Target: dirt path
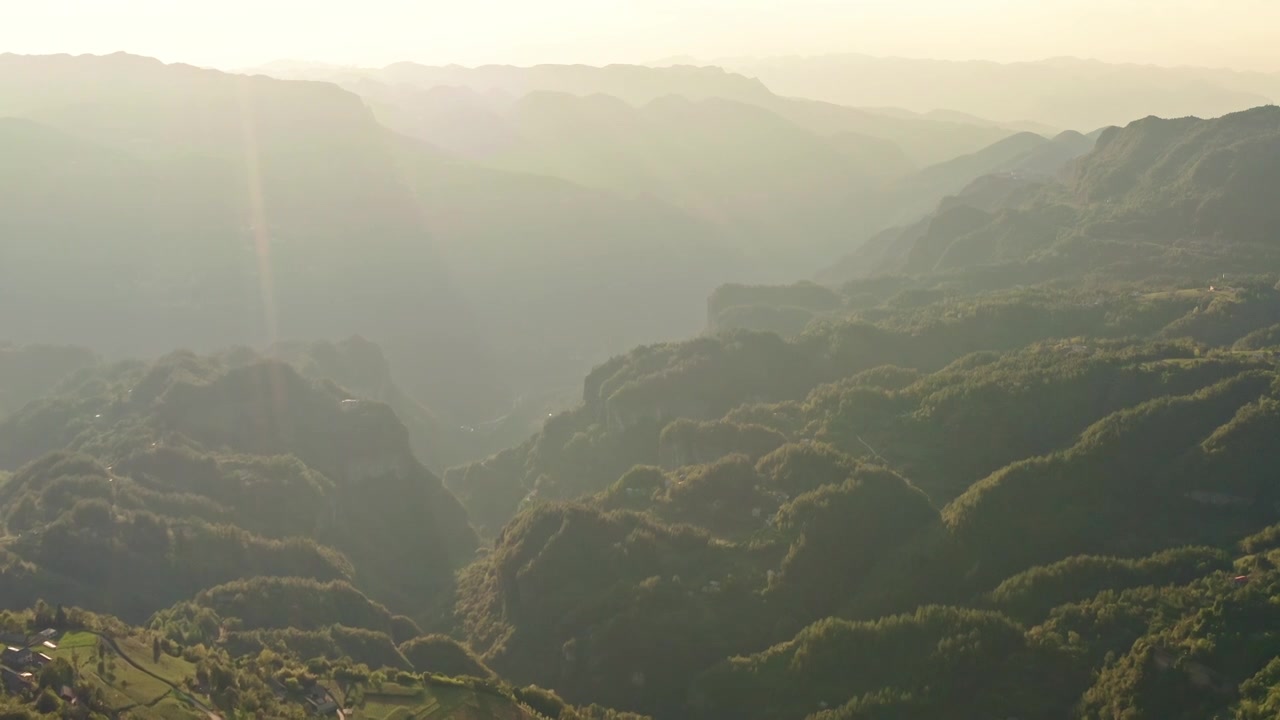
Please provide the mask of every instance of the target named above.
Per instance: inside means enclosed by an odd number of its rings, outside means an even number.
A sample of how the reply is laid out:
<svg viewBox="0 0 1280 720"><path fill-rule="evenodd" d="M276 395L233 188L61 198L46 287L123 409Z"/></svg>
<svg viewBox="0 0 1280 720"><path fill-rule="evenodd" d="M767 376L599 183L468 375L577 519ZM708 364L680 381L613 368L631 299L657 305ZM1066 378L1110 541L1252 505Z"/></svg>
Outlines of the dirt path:
<svg viewBox="0 0 1280 720"><path fill-rule="evenodd" d="M90 630L86 630L87 633L100 638L106 642L125 662L139 671L159 681L169 687L180 697L207 714L210 720L223 720L210 707L169 680L142 666L122 650L114 638L104 634Z"/></svg>

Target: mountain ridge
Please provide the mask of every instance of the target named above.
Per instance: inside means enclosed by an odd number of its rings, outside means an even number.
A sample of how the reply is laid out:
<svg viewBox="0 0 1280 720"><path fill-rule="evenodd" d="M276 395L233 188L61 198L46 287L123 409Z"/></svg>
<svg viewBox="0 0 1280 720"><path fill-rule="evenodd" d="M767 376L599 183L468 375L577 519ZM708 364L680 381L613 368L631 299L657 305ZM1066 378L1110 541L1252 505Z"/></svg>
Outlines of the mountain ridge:
<svg viewBox="0 0 1280 720"><path fill-rule="evenodd" d="M1076 130L1124 123L1149 113L1165 116L1191 114L1217 116L1280 99L1280 74L1226 71L1201 68L1176 68L1084 60L1074 58L1010 63L893 58L846 54L808 57L746 58L713 63L760 79L779 93L853 105L896 106L919 112L945 108L997 120L1023 119ZM1052 94L1036 93L1046 87L1056 88Z"/></svg>

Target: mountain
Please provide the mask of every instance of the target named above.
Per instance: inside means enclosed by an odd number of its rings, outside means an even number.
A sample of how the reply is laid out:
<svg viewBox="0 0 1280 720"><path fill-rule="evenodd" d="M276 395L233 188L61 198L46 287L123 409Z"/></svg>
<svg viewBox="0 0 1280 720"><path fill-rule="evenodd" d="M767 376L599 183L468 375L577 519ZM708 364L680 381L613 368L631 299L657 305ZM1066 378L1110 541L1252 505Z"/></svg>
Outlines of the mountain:
<svg viewBox="0 0 1280 720"><path fill-rule="evenodd" d="M742 264L721 261L721 268L744 281L779 281L813 272L849 246L889 226L929 211L941 194L916 198L916 185L896 185L920 166L951 159L1006 140L1014 131L994 123L875 112L777 96L758 84L714 68L577 67L569 66L438 68L402 64L379 69L266 70L284 77L324 78L364 97L379 120L393 130L486 168L565 180L650 205L654 200L704 223L703 235L716 237L724 255L743 252ZM456 202L430 208L447 215Z"/></svg>
<svg viewBox="0 0 1280 720"><path fill-rule="evenodd" d="M1270 242L1277 215L1267 188L1273 180L1280 133L1280 108L1272 105L1211 120L1162 120L1152 117L1106 132L1099 139L1097 152L1083 159L1074 178L1073 194L1091 206L1112 205L1133 209L1139 202L1147 206L1142 212L1122 211L1122 216L1163 216L1169 223L1157 222L1157 228L1243 241Z"/></svg>
<svg viewBox="0 0 1280 720"><path fill-rule="evenodd" d="M976 152L925 168L900 180L893 189L899 210L895 225L913 220L928 213L944 198L958 193L976 179L995 174L1006 174L1034 179L1053 177L1071 161L1092 149L1093 143L1080 133L1068 132L1059 135L1051 140L1032 133L1022 133L1008 137Z"/></svg>
<svg viewBox="0 0 1280 720"><path fill-rule="evenodd" d="M986 123L976 124L920 117L904 117L803 98L788 97L773 101L770 107L784 117L821 135L859 134L894 143L901 148L916 166L925 166L945 161L976 150L1014 134L1015 130Z"/></svg>
<svg viewBox="0 0 1280 720"><path fill-rule="evenodd" d="M859 228L867 198L878 185L875 150L842 150L765 109L718 99L694 101L671 95L637 109L603 94L586 97L536 92L519 99L506 113L518 141L486 155L485 163L507 170L557 177L627 195L656 198L721 230L760 267L771 267L773 277L784 278L829 255L831 246L840 244ZM863 163L853 153L868 152Z"/></svg>
<svg viewBox="0 0 1280 720"><path fill-rule="evenodd" d="M889 210L883 223L891 226L872 235L860 247L815 275L822 282L836 286L847 280L902 266L906 261L906 253L916 243L926 244L929 233L947 232L957 224L967 232L976 221L975 209L990 214L1020 202L1042 186L1061 181L1072 162L1091 151L1102 131L1087 136L1067 130L1050 140L1036 134L1024 133L1007 138L977 152L926 168L898 180L887 189L883 207Z"/></svg>
<svg viewBox="0 0 1280 720"><path fill-rule="evenodd" d="M16 539L5 549L33 565L32 575L6 589L27 604L54 588L62 600L107 610L135 621L206 586L259 574L350 580L383 600L406 608L419 607L449 587L451 569L468 560L477 542L458 503L414 457L405 428L386 405L354 398L328 381L307 381L289 366L240 353L222 359L177 353L150 365L135 362L100 366L77 374L56 391L3 421L0 466L15 473L2 487L5 529Z"/></svg>
<svg viewBox="0 0 1280 720"><path fill-rule="evenodd" d="M0 135L9 163L1 174L0 314L7 338L22 343L80 343L110 356L158 355L178 346L207 351L238 344L262 348L278 340L365 336L382 347L403 391L439 414L468 427L527 410L526 397L537 404L597 362L636 343L697 332L703 299L716 284L750 277L731 243L705 222L657 200L625 196L559 179L502 171L455 158L382 127L359 97L329 84L232 75L125 55L93 56L0 57Z"/></svg>
<svg viewBox="0 0 1280 720"><path fill-rule="evenodd" d="M1035 176L1053 176L1062 171L1069 163L1091 151L1095 147L1097 140L1102 134L1098 131L1086 135L1073 131L1065 131L1053 137L1051 143L1044 145L1020 159L1011 171L1017 174L1027 174Z"/></svg>
<svg viewBox="0 0 1280 720"><path fill-rule="evenodd" d="M398 348L416 348L461 373L484 376L486 360L458 362L458 355L483 355L484 344L421 224L417 203L398 178L396 157L427 157L427 151L405 146L378 126L356 97L331 86L228 75L131 56L8 56L0 58L0 107L9 115L0 138L19 158L36 151L55 160L30 169L9 164L3 174L5 326L14 340L79 342L113 355L162 352L174 346L207 348L236 343L264 344L280 336L349 336L361 328ZM439 309L414 316L415 332L402 336L407 303ZM456 349L431 351L424 342L450 336ZM349 240L363 237L380 251L358 253ZM66 285L66 292L52 297L46 290L52 284ZM354 287L377 288L354 296Z"/></svg>
<svg viewBox="0 0 1280 720"><path fill-rule="evenodd" d="M611 65L600 67L581 65L541 65L526 67L491 65L470 68L454 65L439 67L402 61L382 68L285 67L275 64L249 70L275 76L297 79L334 81L342 83L357 79L370 79L392 86L407 86L425 89L441 87L470 88L484 95L518 98L535 91L554 92L583 96L601 94L614 96L629 104L639 106L673 94L696 100L718 98L748 103L770 97L772 93L758 81L714 67L679 67L658 69L634 65Z"/></svg>
<svg viewBox="0 0 1280 720"><path fill-rule="evenodd" d="M695 69L673 69L668 93L634 106L622 98L641 99L618 88L608 72L542 66L528 69L506 68L503 83L495 85L496 68L476 68L473 78L457 67L448 76L469 85L431 85L445 75L422 70L402 78L389 69L327 76L364 97L381 121L392 129L489 168L558 178L632 198L658 200L706 223L749 254L756 273L742 278L775 281L812 272L845 247L898 220L890 209L909 201L884 195L884 186L910 174L919 160L947 159L1008 137L1009 129L916 117L893 117L821 103L736 91L729 86L692 91L682 79ZM937 198L910 198L910 215L926 212ZM667 71L636 69L655 88ZM905 197L915 189L908 186L897 192Z"/></svg>
<svg viewBox="0 0 1280 720"><path fill-rule="evenodd" d="M852 280L835 289L809 284L721 287L707 304L712 333L694 340L641 347L601 365L584 379L580 406L553 418L527 443L447 473L445 480L495 547L461 574L452 628L502 675L552 686L576 703L597 701L665 717L853 718L868 717L1112 717L1116 708L1141 707L1153 717L1266 717L1276 692L1272 623L1280 496L1266 469L1274 465L1280 325L1280 260L1259 228L1273 227L1257 189L1275 143L1272 107L1212 120L1145 120L1101 132L1095 149L1053 177L985 176L892 247L909 271ZM1092 139L1071 134L993 155L1005 163L1059 158ZM990 242L1005 254L954 265L957 237L967 250ZM746 331L735 322L777 326Z"/></svg>
<svg viewBox="0 0 1280 720"><path fill-rule="evenodd" d="M578 96L609 95L638 108L673 94L694 101L718 99L765 108L824 138L849 133L895 144L916 166L935 163L976 150L1016 131L993 123L889 114L778 95L756 80L715 67L697 66L654 67L613 65L602 68L559 65L530 66L432 67L403 63L381 68L296 71L274 67L257 70L277 77L331 81L370 99L383 122L400 132L432 141L422 128L440 130L439 117L456 119L443 125L461 134L465 141L444 139L441 144L483 148L495 140L479 141L477 133L505 131L491 126L491 118L474 104L479 97L499 107L535 92L561 93ZM465 116L481 124L469 129L459 120ZM438 105L456 98L462 110Z"/></svg>
<svg viewBox="0 0 1280 720"><path fill-rule="evenodd" d="M823 56L725 59L713 63L760 81L779 94L807 98L856 107L897 107L921 113L943 109L1000 121L1031 121L1059 128L1080 130L1127 123L1135 118L1156 115L1166 117L1198 116L1213 117L1280 100L1280 75L1197 68L1176 68L1108 63L1071 58L1015 63L888 58L848 54Z"/></svg>
<svg viewBox="0 0 1280 720"><path fill-rule="evenodd" d="M1265 626L1274 581L1275 491L1269 482L1278 380L1274 349L1237 351L1238 342L1257 343L1276 326L1280 292L1252 281L1228 297L1203 289L1171 290L1156 284L1041 288L961 295L878 286L876 306L822 302L816 285L775 291L777 300L825 310L826 318L793 340L744 331L633 351L586 378L583 407L552 419L532 442L450 476L450 486L470 490L469 513L493 533L493 545L472 556L450 497L409 457L407 433L386 408L247 352L94 368L0 426L6 468L57 447L0 485L7 534L0 542L6 607L31 607L39 597L124 613L148 632L108 625L124 652L163 657L240 669L235 700L218 686L188 691L202 702L238 706L260 686L249 678L264 665L286 688L293 687L276 670L296 667L373 713L392 685L423 701L449 683L415 674L447 667L510 679L463 686L575 718L567 704L601 703L662 717L809 717L813 714L955 710L960 717L1045 716L1086 703L1159 703L1162 694L1127 684L1135 673L1151 673L1196 698L1196 709L1234 707L1233 693L1196 694L1198 666L1245 698L1267 693L1270 635L1234 647L1226 639ZM324 365L337 371L371 354L354 342ZM721 293L726 306L771 295L744 287ZM452 543L458 586L433 551ZM65 621L73 633L95 621L74 610ZM100 688L130 693L104 670ZM432 583L443 583L437 605L423 606ZM515 500L505 509L484 505L503 492ZM1143 660L1158 650L1165 669Z"/></svg>
<svg viewBox="0 0 1280 720"><path fill-rule="evenodd" d="M519 141L518 134L505 114L516 98L500 93L485 93L468 86L436 86L428 88L389 85L370 79L363 78L343 85L357 94L369 105L381 122L390 128L457 156L482 159Z"/></svg>
<svg viewBox="0 0 1280 720"><path fill-rule="evenodd" d="M269 358L242 347L210 356L178 351L156 362L76 359L41 375L18 362L10 376L46 386L0 423L0 606L31 609L0 612L0 632L20 643L47 626L66 649L31 681L0 701L18 712L63 710L53 686L100 710L150 703L170 714L252 712L288 718L331 697L357 716L592 717L846 719L874 717L1265 718L1276 714L1279 640L1280 492L1274 480L1280 409L1280 261L1271 239L1277 112L1265 107L1215 120L1145 120L1099 133L1094 150L1054 174L1043 173L1092 137L1018 138L972 163L1024 166L1036 177L984 174L913 229L885 236L878 250L900 266L835 286L723 284L703 304L708 333L639 346L600 363L582 378L576 406L547 417L525 442L435 476L414 456L452 443L393 376L394 359L366 340L275 345ZM488 188L495 177L582 192L582 186L436 158ZM563 283L576 275L551 273L567 253L535 246L515 260L533 277ZM415 199L462 196L455 178L421 171L403 176ZM621 259L645 270L678 257L678 238L656 254L632 234ZM444 232L436 245L454 273L468 253ZM587 109L612 117L620 101L587 97ZM69 606L122 614L129 625ZM481 287L483 262L461 287ZM152 668L153 684L121 666ZM15 651L0 662L38 662Z"/></svg>
<svg viewBox="0 0 1280 720"><path fill-rule="evenodd" d="M1075 272L1106 267L1137 274L1156 265L1197 266L1201 272L1247 272L1276 253L1271 240L1278 222L1270 195L1280 121L1280 108L1267 106L1211 120L1148 118L1100 133L1094 151L1078 159L1063 182L1047 182L1034 189L1007 194L995 205L951 203L914 228L890 232L868 247L870 252L882 252L885 264L860 263L866 272L923 272L1009 263L1042 263L1046 272Z"/></svg>
<svg viewBox="0 0 1280 720"><path fill-rule="evenodd" d="M665 717L824 717L823 709L856 718L868 706L975 717L1067 713L1082 697L1127 697L1128 692L1093 683L1108 649L1122 656L1136 640L1159 637L1161 597L1184 597L1166 584L1197 584L1195 604L1170 611L1189 618L1218 599L1238 597L1231 562L1255 563L1234 543L1275 523L1274 492L1261 468L1269 467L1276 376L1275 353L1234 352L1231 343L1275 322L1280 295L1269 286L1243 291L1212 315L1232 319L1228 335L1221 322L1197 322L1210 291L1150 292L1123 285L1085 291L1071 287L967 295L879 290L880 304L842 320L837 311L788 343L768 334L735 332L674 346L642 348L603 367L585 381L583 407L552 420L530 443L448 477L449 485L488 501L505 492L513 518L496 536L494 552L468 569L459 587L458 630L503 675L553 686L575 702L600 701ZM1115 593L1138 587L1133 611L1152 618L1065 641L1076 612L1105 612ZM1237 686L1261 670L1269 657L1260 649L1237 667L1203 659ZM493 529L497 506L475 504L477 519ZM1152 438L1161 438L1162 459L1151 456ZM1062 645L1042 634L1049 627L1063 634ZM1271 570L1248 580L1271 586ZM1237 629L1259 627L1240 617Z"/></svg>

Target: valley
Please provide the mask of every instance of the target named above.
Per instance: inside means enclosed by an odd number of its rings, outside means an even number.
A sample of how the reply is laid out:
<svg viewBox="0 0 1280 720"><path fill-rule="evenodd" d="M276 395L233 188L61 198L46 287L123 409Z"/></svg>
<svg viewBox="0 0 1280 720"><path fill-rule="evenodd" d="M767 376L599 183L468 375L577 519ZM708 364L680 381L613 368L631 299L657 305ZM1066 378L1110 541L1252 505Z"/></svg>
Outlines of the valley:
<svg viewBox="0 0 1280 720"><path fill-rule="evenodd" d="M279 718L524 720L1013 718L1262 720L1280 712L1280 243L1280 109L1254 100L1268 85L1203 73L1132 99L1143 106L1222 108L1204 117L1111 116L989 96L963 84L923 112L911 83L855 104L797 81L801 60L731 65L342 66L278 63L233 72L117 55L0 55L0 436L0 718ZM1115 66L1110 92L1166 73ZM893 64L846 58L832 74Z"/></svg>

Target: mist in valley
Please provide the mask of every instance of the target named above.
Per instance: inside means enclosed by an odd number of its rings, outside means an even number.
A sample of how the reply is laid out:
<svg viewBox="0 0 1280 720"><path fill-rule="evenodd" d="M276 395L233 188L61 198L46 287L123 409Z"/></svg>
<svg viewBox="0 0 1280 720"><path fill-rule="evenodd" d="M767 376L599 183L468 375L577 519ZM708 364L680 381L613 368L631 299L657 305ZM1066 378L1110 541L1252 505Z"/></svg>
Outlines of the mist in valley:
<svg viewBox="0 0 1280 720"><path fill-rule="evenodd" d="M127 0L107 8L58 0L17 9L0 32L0 659L3 717L616 719L631 718L1269 718L1280 709L1279 620L1280 456L1280 55L1270 37L1280 15L1266 3L961 3L584 3L228 3L190 8Z"/></svg>

